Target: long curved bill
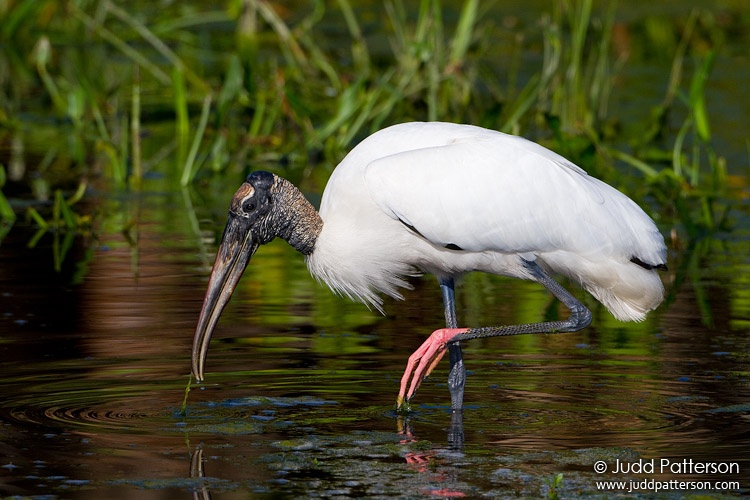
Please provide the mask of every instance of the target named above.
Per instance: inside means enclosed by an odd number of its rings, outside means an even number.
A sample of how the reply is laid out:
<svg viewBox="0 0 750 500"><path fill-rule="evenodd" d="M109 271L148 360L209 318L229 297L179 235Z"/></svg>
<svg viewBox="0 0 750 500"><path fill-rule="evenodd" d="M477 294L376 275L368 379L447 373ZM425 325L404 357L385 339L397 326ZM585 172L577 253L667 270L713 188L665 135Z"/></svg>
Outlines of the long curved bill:
<svg viewBox="0 0 750 500"><path fill-rule="evenodd" d="M246 219L230 213L211 273L197 327L194 336L192 354L192 373L199 382L204 379L204 367L210 341L214 328L225 306L229 300L246 267L259 245L254 239L250 226Z"/></svg>

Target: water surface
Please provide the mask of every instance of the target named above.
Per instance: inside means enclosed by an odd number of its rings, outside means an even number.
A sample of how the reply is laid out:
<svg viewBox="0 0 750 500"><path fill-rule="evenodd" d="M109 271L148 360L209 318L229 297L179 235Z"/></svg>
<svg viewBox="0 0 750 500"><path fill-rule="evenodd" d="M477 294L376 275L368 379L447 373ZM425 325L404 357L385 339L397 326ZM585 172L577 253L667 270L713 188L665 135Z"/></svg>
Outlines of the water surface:
<svg viewBox="0 0 750 500"><path fill-rule="evenodd" d="M274 242L257 253L218 327L208 357L206 382L191 389L184 415L181 408L188 379L191 341L229 191L226 196L175 192L96 201L107 215L93 236L76 236L59 273L54 272L55 237L48 233L33 249L26 246L35 231L20 224L0 246L0 351L3 361L0 410L1 494L53 498L177 498L210 493L212 498L365 496L372 497L538 496L547 493L557 473L564 473L557 490L566 496L597 495L596 479L637 477L737 481L745 492L750 482L750 371L748 367L748 232L742 228L727 241L705 240L692 251L673 255L672 270L664 275L670 293L666 304L638 326L618 323L580 290L575 292L595 310L594 324L580 333L474 341L465 347L469 372L462 427L449 412L445 362L421 388L407 417L394 414L393 403L407 355L442 321L439 291L432 277L418 279L404 302L386 301L387 317L333 295L308 276L302 258L282 242ZM558 308L541 286L479 275L467 278L458 290L461 321L475 325L538 320ZM662 459L738 463L739 475L595 474L593 464ZM747 221L747 211L736 210L738 220ZM132 219L123 233L123 213Z"/></svg>

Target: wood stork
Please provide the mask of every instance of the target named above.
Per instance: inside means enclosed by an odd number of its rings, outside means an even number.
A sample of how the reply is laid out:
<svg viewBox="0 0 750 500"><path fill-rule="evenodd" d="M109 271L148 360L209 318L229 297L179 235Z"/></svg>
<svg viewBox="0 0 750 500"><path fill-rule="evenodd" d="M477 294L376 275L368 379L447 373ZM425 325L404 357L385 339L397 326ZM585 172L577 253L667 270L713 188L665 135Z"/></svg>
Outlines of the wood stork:
<svg viewBox="0 0 750 500"><path fill-rule="evenodd" d="M409 359L396 401L399 409L407 405L422 381L448 350L450 362L449 385L453 409L462 407L465 371L459 342L482 337L536 333L576 332L591 322L591 312L551 277L551 272L566 276L592 294L620 321L640 321L662 301L664 288L656 269L666 269L666 246L653 221L629 198L552 151L523 138L468 125L430 122L399 124L374 133L355 147L334 170L322 196L319 214L292 183L272 173L258 171L251 173L233 196L227 222L210 278L193 343L192 372L198 381L203 380L205 361L212 331L252 255L261 246L280 236L305 256L310 273L336 292L383 311L381 294L401 299L399 288L409 288L408 277L430 272L438 278L444 301L446 328L435 331ZM504 327L458 328L454 298L454 278L471 270L535 281L544 286L570 310L569 319Z"/></svg>

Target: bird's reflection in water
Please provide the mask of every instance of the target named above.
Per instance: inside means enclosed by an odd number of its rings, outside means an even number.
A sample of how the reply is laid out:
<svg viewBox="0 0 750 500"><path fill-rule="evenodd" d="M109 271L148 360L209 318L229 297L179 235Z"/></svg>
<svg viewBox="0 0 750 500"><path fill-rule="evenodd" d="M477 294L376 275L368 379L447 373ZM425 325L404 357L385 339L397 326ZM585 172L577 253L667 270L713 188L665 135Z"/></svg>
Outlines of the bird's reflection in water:
<svg viewBox="0 0 750 500"><path fill-rule="evenodd" d="M191 479L200 479L205 477L203 451L202 444L196 445L196 447L190 458L190 473L189 475ZM196 481L196 487L193 492L193 498L196 500L208 500L212 498L207 483L204 481Z"/></svg>
<svg viewBox="0 0 750 500"><path fill-rule="evenodd" d="M462 452L464 447L463 410L451 410L451 421L448 429L447 440L449 448L452 452ZM397 428L397 432L406 437L399 443L406 444L418 441L417 440L414 433L413 425L408 416L400 415L396 418Z"/></svg>
<svg viewBox="0 0 750 500"><path fill-rule="evenodd" d="M452 479L447 472L438 472L439 464L438 449L432 447L423 451L410 451L406 453L405 458L407 464L421 474L435 474L434 481L449 483ZM451 422L448 431L448 442L450 451L456 453L462 453L464 444L463 415L461 410L452 410L451 415ZM398 416L397 421L397 432L405 437L399 443L403 445L417 444L419 440L414 432L412 422L406 416ZM432 496L447 498L465 497L465 493L454 489L447 486L439 489L430 489L427 493Z"/></svg>
<svg viewBox="0 0 750 500"><path fill-rule="evenodd" d="M452 410L450 426L448 432L448 443L453 450L459 451L463 451L464 442L463 414L462 410Z"/></svg>
<svg viewBox="0 0 750 500"><path fill-rule="evenodd" d="M415 432L413 424L409 416L399 415L396 418L396 432L403 437L399 440L399 444L412 448L404 456L406 465L422 474L438 474L433 479L442 482L447 482L451 480L445 473L435 473L440 463L439 448L432 447L422 450L419 446L420 441ZM190 455L190 464L189 477L194 480L194 487L192 495L195 500L206 500L211 499L209 482L205 480L206 476L205 472L204 443L197 445ZM448 452L463 454L464 444L463 413L459 410L452 410L450 422L447 433ZM446 487L439 490L430 490L429 494L445 497L455 497L464 496L464 493Z"/></svg>

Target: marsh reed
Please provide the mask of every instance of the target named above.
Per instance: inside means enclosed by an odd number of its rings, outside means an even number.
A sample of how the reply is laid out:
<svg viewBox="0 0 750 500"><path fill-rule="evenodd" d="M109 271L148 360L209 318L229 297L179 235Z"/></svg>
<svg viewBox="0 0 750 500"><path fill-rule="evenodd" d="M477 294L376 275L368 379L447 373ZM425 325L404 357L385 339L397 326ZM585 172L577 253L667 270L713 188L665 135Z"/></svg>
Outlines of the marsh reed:
<svg viewBox="0 0 750 500"><path fill-rule="evenodd" d="M115 190L140 190L144 176L159 174L184 187L221 175L240 176L249 164L265 166L297 179L330 169L362 137L389 124L411 120L439 120L465 122L532 137L647 203L653 215L675 218L690 238L726 226L727 205L721 197L726 184L726 162L713 146L705 93L715 55L710 34L717 30L710 16L697 10L678 26L681 32L663 100L648 113L638 134L625 138L612 130L619 118L610 114L608 103L620 69L629 62L612 49L617 7L614 3L596 10L592 0L558 1L532 25L515 34L500 23L497 7L474 1L421 0L413 11L400 2L387 0L380 9L362 10L348 0L307 3L293 14L270 0L233 0L207 11L200 2L178 10L129 12L125 3L108 0L48 1L16 2L0 13L0 35L17 57L6 60L6 66L19 77L0 98L0 133L4 139L38 126L53 142L67 142L75 147L51 153L53 162L66 162L68 176L37 175L49 193L95 181ZM76 228L71 196L55 197L53 214L31 208L28 215L42 227ZM495 45L513 40L508 74L499 75L493 57ZM0 218L7 233L19 209L0 191ZM542 40L540 62L523 60L525 39ZM31 95L43 123L29 123L23 115L25 95ZM210 36L222 37L222 41L204 49L201 39ZM672 130L670 116L685 116L678 130ZM338 26L337 44L329 41L331 25ZM5 182L5 169L0 169L0 190Z"/></svg>

